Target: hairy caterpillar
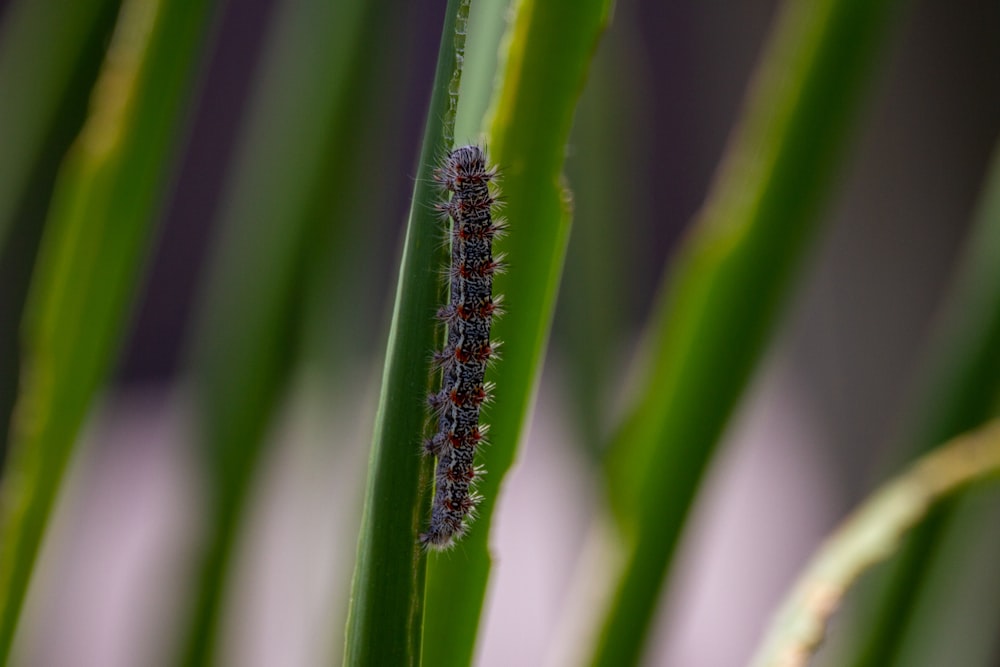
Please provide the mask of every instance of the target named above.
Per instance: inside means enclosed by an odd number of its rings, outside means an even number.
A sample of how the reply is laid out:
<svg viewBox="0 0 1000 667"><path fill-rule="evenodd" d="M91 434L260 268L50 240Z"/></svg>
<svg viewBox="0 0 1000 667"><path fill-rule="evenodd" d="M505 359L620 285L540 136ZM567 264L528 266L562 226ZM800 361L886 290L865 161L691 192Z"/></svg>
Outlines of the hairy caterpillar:
<svg viewBox="0 0 1000 667"><path fill-rule="evenodd" d="M436 432L424 445L424 452L436 457L435 490L428 530L420 535L420 542L428 548L445 549L464 533L481 498L474 490L474 482L484 471L474 463L476 452L488 428L480 423L481 405L490 399L492 387L484 381L486 367L494 356L498 344L490 340L492 318L499 314L500 297L493 297L493 276L502 270L502 257L494 256L492 243L505 229L505 224L492 218L497 193L490 186L496 176L496 170L488 166L483 148L471 145L454 149L435 173L435 180L452 198L439 204L438 209L452 220L450 265L448 272L450 300L436 315L447 325L447 345L434 355L434 362L441 370L441 389L429 397L432 417L436 419Z"/></svg>

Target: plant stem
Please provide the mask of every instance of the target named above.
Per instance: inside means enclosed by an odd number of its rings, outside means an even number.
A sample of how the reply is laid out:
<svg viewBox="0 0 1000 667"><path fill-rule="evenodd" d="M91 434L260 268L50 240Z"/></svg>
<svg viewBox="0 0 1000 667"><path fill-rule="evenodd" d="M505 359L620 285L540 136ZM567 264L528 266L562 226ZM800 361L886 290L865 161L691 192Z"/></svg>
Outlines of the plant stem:
<svg viewBox="0 0 1000 667"><path fill-rule="evenodd" d="M925 452L935 443L977 426L997 414L1000 391L1000 151L998 147L986 181L974 227L967 243L958 278L941 319L944 328L938 332L931 364L921 385L922 394L914 410L910 450L915 456ZM940 550L955 511L954 502L941 504L913 533L888 572L886 585L875 602L874 617L865 624L867 628L852 664L856 667L879 667L895 664L903 647L904 636L913 621L923 595L927 577Z"/></svg>
<svg viewBox="0 0 1000 667"><path fill-rule="evenodd" d="M994 421L975 431L956 438L926 455L905 472L876 491L826 542L812 560L780 609L752 664L756 667L795 667L806 665L824 638L826 625L848 590L866 570L890 557L899 550L906 532L923 520L936 505L969 484L1000 474L1000 421Z"/></svg>

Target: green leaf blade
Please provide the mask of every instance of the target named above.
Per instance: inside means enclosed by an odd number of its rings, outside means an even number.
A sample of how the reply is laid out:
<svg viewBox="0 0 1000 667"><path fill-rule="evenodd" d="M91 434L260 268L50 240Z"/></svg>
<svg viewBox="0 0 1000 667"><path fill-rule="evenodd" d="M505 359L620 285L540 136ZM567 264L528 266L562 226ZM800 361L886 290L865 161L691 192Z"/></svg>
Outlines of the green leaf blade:
<svg viewBox="0 0 1000 667"><path fill-rule="evenodd" d="M60 173L28 303L24 331L26 372L13 431L10 465L3 482L0 566L0 665L8 661L14 634L44 532L77 434L95 394L107 376L120 341L153 223L176 132L180 129L185 100L193 82L193 66L211 3L185 2L159 3L131 0L122 9L116 34L92 103L91 114Z"/></svg>
<svg viewBox="0 0 1000 667"><path fill-rule="evenodd" d="M279 4L267 35L231 177L224 193L218 237L187 364L196 393L198 454L203 455L209 489L205 536L195 560L199 574L176 660L185 665L213 664L218 660L229 583L260 470L275 439L270 435L296 365L301 362L307 284L316 265L317 249L329 249L340 259L356 250L343 240L354 221L344 201L355 184L352 170L363 145L366 116L375 104L371 94L381 57L369 54L364 46L384 40L384 3L355 1L334 3L292 2Z"/></svg>
<svg viewBox="0 0 1000 667"><path fill-rule="evenodd" d="M823 197L829 189L847 129L892 2L788 2L757 73L748 106L707 203L668 275L648 339L649 371L635 406L611 446L608 467L611 502L627 542L624 567L593 658L594 665L636 665L683 527L703 475L730 416L766 346L796 269L815 230Z"/></svg>
<svg viewBox="0 0 1000 667"><path fill-rule="evenodd" d="M6 13L0 38L0 88L6 95L0 113L0 246L3 245L36 164L45 148L46 137L58 116L82 55L95 35L103 34L109 16L117 6L116 0L29 0L12 4Z"/></svg>
<svg viewBox="0 0 1000 667"><path fill-rule="evenodd" d="M486 376L496 383L496 402L484 412L484 421L490 424L490 445L480 450L487 473L476 486L484 498L471 529L454 551L432 555L428 563L423 663L441 666L471 664L490 569L489 528L502 480L513 462L533 400L542 357L549 332L568 239L571 218L566 194L561 181L562 165L575 107L584 83L594 49L608 18L611 3L605 0L541 2L521 1L508 38L507 60L503 67L487 138L491 161L500 168L505 217L510 221L510 235L497 245L512 267L495 281L495 292L504 296L507 312L494 325L494 336L503 342L503 358Z"/></svg>
<svg viewBox="0 0 1000 667"><path fill-rule="evenodd" d="M84 0L80 2L23 0L6 9L0 40L0 88L5 95L0 117L0 296L5 317L0 322L0 474L6 460L12 414L19 387L20 365L19 333L28 287L59 166L85 121L90 93L104 55L104 51L114 25L118 4L116 0Z"/></svg>
<svg viewBox="0 0 1000 667"><path fill-rule="evenodd" d="M429 353L437 347L437 324L433 316L441 302L440 267L444 265L446 248L440 242L440 220L433 206L441 196L432 179L437 160L452 148L469 0L449 0L447 7L400 269L369 466L366 494L348 617L344 665L418 665L420 661L424 583L426 556L417 539L428 517L431 483L431 461L421 457L420 441L427 418L426 398L430 391Z"/></svg>

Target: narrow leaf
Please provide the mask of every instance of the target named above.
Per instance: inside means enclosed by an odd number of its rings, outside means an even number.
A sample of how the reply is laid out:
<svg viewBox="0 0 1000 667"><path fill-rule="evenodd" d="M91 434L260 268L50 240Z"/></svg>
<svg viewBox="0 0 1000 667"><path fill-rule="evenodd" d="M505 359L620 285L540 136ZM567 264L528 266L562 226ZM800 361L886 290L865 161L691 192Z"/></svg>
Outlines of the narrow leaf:
<svg viewBox="0 0 1000 667"><path fill-rule="evenodd" d="M688 512L726 423L764 351L786 297L794 273L816 229L822 201L834 182L835 168L877 45L882 37L891 0L812 0L786 3L753 81L747 106L706 203L667 275L641 364L646 371L633 408L610 448L609 471L611 500L625 538L624 568L605 619L593 665L636 665Z"/></svg>
<svg viewBox="0 0 1000 667"><path fill-rule="evenodd" d="M0 110L0 248L2 246L57 117L84 54L95 36L102 37L109 17L117 8L117 0L23 0L11 4L4 15L0 35L0 88L5 98Z"/></svg>
<svg viewBox="0 0 1000 667"><path fill-rule="evenodd" d="M433 316L440 303L440 269L444 264L446 248L441 244L441 222L433 207L440 197L432 178L437 158L451 151L470 0L449 0L447 8L402 258L370 458L366 496L352 589L344 657L344 665L419 665L426 559L417 538L429 510L430 462L420 456L421 437L426 420L426 398L430 390L429 354L435 347L437 325Z"/></svg>
<svg viewBox="0 0 1000 667"><path fill-rule="evenodd" d="M22 0L11 5L4 14L0 39L0 89L5 97L0 109L0 311L5 315L0 322L0 474L4 466L13 408L19 386L20 364L19 331L28 288L59 165L84 123L90 91L96 78L117 14L117 0Z"/></svg>
<svg viewBox="0 0 1000 667"><path fill-rule="evenodd" d="M172 142L177 136L210 3L189 1L128 0L123 6L106 61L92 99L90 115L59 176L32 287L24 333L25 373L14 426L9 468L2 484L0 505L0 665L7 663L19 616L45 529L80 427L92 401L114 362L169 170Z"/></svg>
<svg viewBox="0 0 1000 667"><path fill-rule="evenodd" d="M477 487L484 497L475 523L456 549L429 558L423 663L439 667L470 665L490 571L489 528L502 480L511 466L532 405L542 356L548 337L571 224L567 193L561 183L562 167L577 100L580 96L596 45L610 14L610 0L557 0L550 2L523 0L516 4L516 14L506 39L506 61L502 66L487 138L491 159L500 169L505 216L510 222L510 235L496 245L506 254L511 269L495 281L495 292L504 295L507 312L494 326L494 335L503 342L503 357L487 377L496 383L496 402L485 412L484 420L490 424L490 445L481 451L487 473Z"/></svg>
<svg viewBox="0 0 1000 667"><path fill-rule="evenodd" d="M296 0L279 4L266 44L247 121L221 208L220 232L194 338L189 368L197 396L199 453L204 453L210 491L204 544L197 563L200 570L192 613L188 614L180 659L184 665L215 664L227 581L234 564L241 525L267 441L267 433L282 400L300 342L301 308L313 249L329 241L328 227L346 228L353 221L320 213L351 183L345 175L359 149L356 138L369 105L363 91L371 80L374 58L364 50L366 44L375 43L381 3L356 1L331 3Z"/></svg>

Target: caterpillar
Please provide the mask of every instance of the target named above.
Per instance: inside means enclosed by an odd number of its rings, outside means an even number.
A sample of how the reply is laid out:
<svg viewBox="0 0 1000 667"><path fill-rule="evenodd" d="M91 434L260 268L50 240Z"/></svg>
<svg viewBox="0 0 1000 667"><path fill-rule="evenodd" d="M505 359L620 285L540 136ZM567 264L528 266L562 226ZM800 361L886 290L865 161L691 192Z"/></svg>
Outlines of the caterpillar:
<svg viewBox="0 0 1000 667"><path fill-rule="evenodd" d="M447 273L450 291L449 301L436 315L447 327L446 346L433 355L435 367L441 371L441 388L429 397L431 419L436 421L436 433L424 442L424 453L436 457L435 488L428 529L418 537L425 548L446 549L465 533L482 497L474 491L475 481L485 471L474 463L476 452L489 428L480 422L481 406L491 399L493 386L484 380L487 365L495 358L498 343L490 339L492 319L500 314L501 297L493 295L493 277L504 268L502 257L493 253L493 242L506 231L506 222L494 219L493 212L498 196L495 187L496 169L488 166L484 150L474 144L453 149L433 176L447 198L436 206L442 215L451 219L451 258Z"/></svg>

